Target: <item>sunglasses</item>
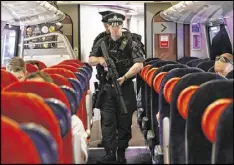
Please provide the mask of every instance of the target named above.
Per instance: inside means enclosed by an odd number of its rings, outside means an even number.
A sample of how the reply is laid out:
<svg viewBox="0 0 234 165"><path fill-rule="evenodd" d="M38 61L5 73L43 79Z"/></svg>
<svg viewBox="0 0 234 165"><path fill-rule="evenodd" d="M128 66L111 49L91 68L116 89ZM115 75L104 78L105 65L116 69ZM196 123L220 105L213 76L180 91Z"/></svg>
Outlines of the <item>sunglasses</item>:
<svg viewBox="0 0 234 165"><path fill-rule="evenodd" d="M120 26L124 23L122 22L110 22L109 25L112 26Z"/></svg>
<svg viewBox="0 0 234 165"><path fill-rule="evenodd" d="M233 65L233 62L231 61L226 57L221 56L217 56L215 60L215 61L219 61L219 60L224 63L229 63Z"/></svg>

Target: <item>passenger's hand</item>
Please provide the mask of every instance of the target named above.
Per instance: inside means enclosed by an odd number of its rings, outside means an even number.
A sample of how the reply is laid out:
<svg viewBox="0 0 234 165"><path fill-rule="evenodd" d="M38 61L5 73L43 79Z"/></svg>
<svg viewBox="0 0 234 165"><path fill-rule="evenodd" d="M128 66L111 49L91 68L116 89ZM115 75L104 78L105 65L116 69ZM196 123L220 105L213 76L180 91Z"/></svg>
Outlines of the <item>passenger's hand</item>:
<svg viewBox="0 0 234 165"><path fill-rule="evenodd" d="M103 66L103 67L107 67L106 61L105 61L104 57L99 57L99 64Z"/></svg>

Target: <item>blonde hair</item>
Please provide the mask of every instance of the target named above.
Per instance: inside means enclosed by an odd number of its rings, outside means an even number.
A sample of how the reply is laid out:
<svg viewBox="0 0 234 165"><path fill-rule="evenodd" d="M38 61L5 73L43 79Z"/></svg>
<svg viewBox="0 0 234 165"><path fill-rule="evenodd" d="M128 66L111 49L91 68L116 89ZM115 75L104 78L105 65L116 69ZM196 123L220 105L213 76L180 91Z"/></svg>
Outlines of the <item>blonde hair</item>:
<svg viewBox="0 0 234 165"><path fill-rule="evenodd" d="M6 70L10 72L19 72L21 71L25 73L26 72L26 68L25 63L23 59L19 57L15 57L11 58L8 62L7 67L6 65Z"/></svg>

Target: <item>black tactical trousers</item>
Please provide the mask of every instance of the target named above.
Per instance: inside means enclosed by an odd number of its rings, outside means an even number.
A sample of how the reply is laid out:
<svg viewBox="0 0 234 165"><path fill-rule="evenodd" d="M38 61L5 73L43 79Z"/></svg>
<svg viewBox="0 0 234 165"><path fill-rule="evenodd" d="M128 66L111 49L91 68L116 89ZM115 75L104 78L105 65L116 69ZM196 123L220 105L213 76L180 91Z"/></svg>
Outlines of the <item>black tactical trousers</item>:
<svg viewBox="0 0 234 165"><path fill-rule="evenodd" d="M120 108L121 110L121 105L120 105L114 88L110 86L107 88L103 95L101 112L102 120L102 133L103 139L102 139L104 147L107 149L116 149L116 147L121 148L127 148L129 140L132 138L131 130L132 120L132 115L133 113L136 109L136 97L135 95L133 82L132 81L125 84L124 83L121 87L126 107L128 111L128 113L126 114L122 114ZM116 136L116 129L118 133L117 138Z"/></svg>

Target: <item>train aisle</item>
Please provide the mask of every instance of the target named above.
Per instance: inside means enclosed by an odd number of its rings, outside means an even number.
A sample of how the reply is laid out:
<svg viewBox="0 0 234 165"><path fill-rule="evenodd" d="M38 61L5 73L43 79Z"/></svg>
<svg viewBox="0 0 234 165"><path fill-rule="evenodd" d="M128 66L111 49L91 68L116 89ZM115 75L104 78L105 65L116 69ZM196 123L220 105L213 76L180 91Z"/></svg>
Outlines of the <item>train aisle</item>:
<svg viewBox="0 0 234 165"><path fill-rule="evenodd" d="M152 164L152 162L151 158L150 153L146 146L131 146L126 150L126 154L127 164ZM89 159L87 163L88 164L96 164L97 160L105 154L104 148L90 148L89 151Z"/></svg>
<svg viewBox="0 0 234 165"><path fill-rule="evenodd" d="M145 145L144 139L142 134L137 123L136 116L136 112L133 113L132 122L132 138L129 143L129 147L126 151L126 154L127 164L152 164L151 156L149 151ZM105 155L105 153L104 148L96 148L97 144L101 141L97 140L92 140L92 134L97 133L97 130L96 131L92 130L94 131L91 134L91 144L89 150L89 159L87 163L88 164L96 164L96 161L101 157ZM97 128L95 124L93 125L94 127L92 128L98 129ZM97 139L97 136L96 138L93 139Z"/></svg>

